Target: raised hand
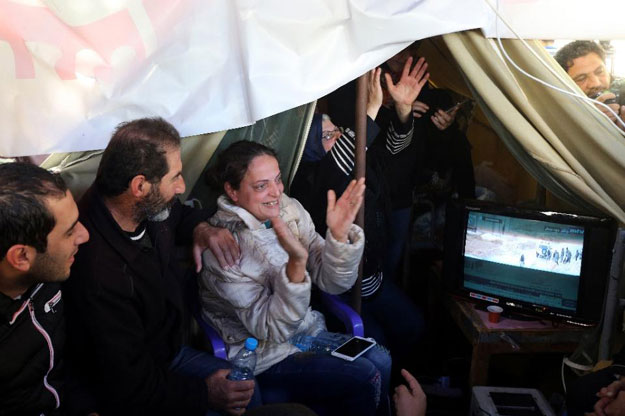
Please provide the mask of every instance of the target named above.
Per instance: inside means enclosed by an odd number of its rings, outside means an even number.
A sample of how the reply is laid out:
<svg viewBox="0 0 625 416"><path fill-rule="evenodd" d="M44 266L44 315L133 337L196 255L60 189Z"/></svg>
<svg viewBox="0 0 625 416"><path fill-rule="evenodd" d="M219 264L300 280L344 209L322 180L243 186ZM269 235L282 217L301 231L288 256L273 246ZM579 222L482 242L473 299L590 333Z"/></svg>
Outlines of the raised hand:
<svg viewBox="0 0 625 416"><path fill-rule="evenodd" d="M371 119L375 120L379 110L382 105L383 101L383 93L380 81L381 69L379 68L375 68L367 73L367 86L368 94L367 109L366 113Z"/></svg>
<svg viewBox="0 0 625 416"><path fill-rule="evenodd" d="M326 216L326 223L333 237L337 240L343 242L347 242L348 232L362 203L365 186L365 179L361 177L358 181L352 180L337 202L335 193L332 189L328 191L328 200Z"/></svg>
<svg viewBox="0 0 625 416"><path fill-rule="evenodd" d="M409 57L404 65L400 79L397 84L394 84L389 73L385 73L386 84L388 91L392 98L395 104L395 108L398 116L402 122L406 122L411 113L413 103L416 99L429 77L429 73L426 72L428 66L423 57L419 58L413 69L411 69L413 58Z"/></svg>
<svg viewBox="0 0 625 416"><path fill-rule="evenodd" d="M291 282L298 283L303 282L305 278L306 265L308 257L308 253L306 249L296 237L292 233L284 222L280 217L275 217L271 219L273 228L277 236L279 242L289 256L289 259L286 266L286 272L287 276Z"/></svg>

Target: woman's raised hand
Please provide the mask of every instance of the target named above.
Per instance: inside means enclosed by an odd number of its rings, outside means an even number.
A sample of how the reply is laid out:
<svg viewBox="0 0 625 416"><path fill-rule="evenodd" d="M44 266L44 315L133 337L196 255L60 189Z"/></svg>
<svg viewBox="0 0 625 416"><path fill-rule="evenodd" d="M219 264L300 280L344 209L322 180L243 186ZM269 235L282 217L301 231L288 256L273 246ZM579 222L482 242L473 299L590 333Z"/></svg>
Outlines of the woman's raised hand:
<svg viewBox="0 0 625 416"><path fill-rule="evenodd" d="M377 116L378 112L383 102L383 93L380 80L381 73L381 69L379 67L373 69L367 73L367 87L368 93L366 113L373 121Z"/></svg>
<svg viewBox="0 0 625 416"><path fill-rule="evenodd" d="M285 222L278 216L271 219L272 225L280 244L287 253L289 257L286 267L286 272L287 276L291 282L298 283L303 282L305 278L306 265L308 257L308 253L306 249L301 243L293 234L289 229Z"/></svg>
<svg viewBox="0 0 625 416"><path fill-rule="evenodd" d="M326 223L333 237L337 240L343 242L347 242L348 233L351 226L362 203L365 189L365 179L361 178L357 181L353 179L337 201L336 196L333 190L328 191L328 200L326 216Z"/></svg>
<svg viewBox="0 0 625 416"><path fill-rule="evenodd" d="M426 72L428 66L423 57L419 58L415 66L411 69L413 58L409 57L406 62L403 69L400 80L395 85L389 73L385 73L386 84L389 93L393 99L398 116L402 122L406 122L411 113L413 103L416 99L429 77L429 73Z"/></svg>

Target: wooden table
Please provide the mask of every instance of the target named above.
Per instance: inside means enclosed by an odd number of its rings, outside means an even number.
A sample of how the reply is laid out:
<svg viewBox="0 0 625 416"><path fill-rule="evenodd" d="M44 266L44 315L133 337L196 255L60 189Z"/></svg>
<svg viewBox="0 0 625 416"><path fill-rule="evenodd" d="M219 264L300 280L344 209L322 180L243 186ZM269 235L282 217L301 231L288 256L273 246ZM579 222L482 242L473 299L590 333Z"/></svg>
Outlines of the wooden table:
<svg viewBox="0 0 625 416"><path fill-rule="evenodd" d="M494 324L488 321L487 312L475 309L473 304L447 296L445 302L448 310L456 323L473 348L469 380L470 386L487 384L490 357L495 354L520 353L535 353L556 352L569 353L575 350L581 337L591 329L568 324L554 326L551 321L519 321L502 317L499 323ZM508 336L511 342L505 339Z"/></svg>

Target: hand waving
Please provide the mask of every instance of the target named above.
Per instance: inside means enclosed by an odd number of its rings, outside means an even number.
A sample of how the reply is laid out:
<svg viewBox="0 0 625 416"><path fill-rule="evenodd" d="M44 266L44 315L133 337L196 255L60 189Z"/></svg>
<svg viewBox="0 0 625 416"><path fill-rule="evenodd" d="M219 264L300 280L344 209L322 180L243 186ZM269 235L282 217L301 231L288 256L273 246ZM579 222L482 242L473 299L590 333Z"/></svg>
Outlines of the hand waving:
<svg viewBox="0 0 625 416"><path fill-rule="evenodd" d="M333 237L337 240L343 242L347 242L348 232L362 203L365 186L365 179L361 177L358 181L352 180L337 202L335 193L332 189L328 191L328 203L326 215L326 223Z"/></svg>
<svg viewBox="0 0 625 416"><path fill-rule="evenodd" d="M381 69L379 68L375 68L367 73L367 88L368 92L367 109L366 114L374 121L382 104L383 100L383 93L380 81Z"/></svg>
<svg viewBox="0 0 625 416"><path fill-rule="evenodd" d="M306 264L308 257L308 253L306 249L301 243L293 234L289 229L285 222L278 216L271 219L273 228L280 244L287 253L289 257L286 267L286 273L289 280L294 283L302 283L305 279Z"/></svg>
<svg viewBox="0 0 625 416"><path fill-rule="evenodd" d="M389 93L393 99L398 116L402 122L406 122L411 112L413 103L416 99L429 77L429 73L426 72L428 66L423 57L419 58L413 69L411 69L413 58L409 57L404 66L400 79L397 84L394 84L389 73L385 73L386 84Z"/></svg>

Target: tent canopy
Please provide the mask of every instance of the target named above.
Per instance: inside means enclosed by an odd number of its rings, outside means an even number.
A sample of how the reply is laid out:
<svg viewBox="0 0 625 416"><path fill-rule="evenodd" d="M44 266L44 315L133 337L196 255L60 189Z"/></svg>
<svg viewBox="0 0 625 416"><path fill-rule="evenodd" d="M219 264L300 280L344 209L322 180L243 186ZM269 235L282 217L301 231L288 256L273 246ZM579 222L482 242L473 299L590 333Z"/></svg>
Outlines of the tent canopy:
<svg viewBox="0 0 625 416"><path fill-rule="evenodd" d="M119 122L141 117L159 115L174 124L184 137L236 128L315 100L378 65L415 40L475 28L482 28L488 36L511 36L503 22L496 23L494 11L486 0L434 0L381 2L372 0L278 1L222 0L212 1L120 0L113 2L102 0L89 2L89 6L67 0L0 0L0 76L3 92L0 102L0 156L17 156L101 149L105 147L111 131ZM505 19L511 21L519 34L526 37L571 37L571 30L586 27L587 4L580 1L550 0L491 0ZM613 32L622 27L614 2L598 0L593 7L612 11L602 16L601 33L587 32L594 37L625 35Z"/></svg>
<svg viewBox="0 0 625 416"><path fill-rule="evenodd" d="M116 124L133 118L159 115L169 120L186 136L234 129L309 103L384 61L416 39L445 34L430 56L432 78L476 99L487 118L514 155L533 176L561 198L588 206L599 207L625 222L625 192L617 186L625 171L623 137L592 106L548 89L520 74L488 35L511 35L504 22L512 21L515 31L523 36L573 37L570 30L585 27L587 4L580 1L542 0L468 0L461 3L445 0L378 2L370 0L268 2L191 0L173 3L163 0L92 2L88 8L70 1L51 2L0 0L0 58L6 63L0 73L4 89L0 104L0 155L9 156L102 149ZM530 47L516 39L502 42L514 61L542 79L579 94L579 90L536 43ZM588 35L624 37L613 30L623 26L610 20L622 16L608 0L600 0L594 4L597 10L609 10L603 22L605 32ZM298 146L307 127L298 126L299 136L282 133L277 147L291 148L290 159L297 160ZM483 31L458 32L477 27ZM211 149L217 145L198 140ZM505 20L495 19L495 9Z"/></svg>

